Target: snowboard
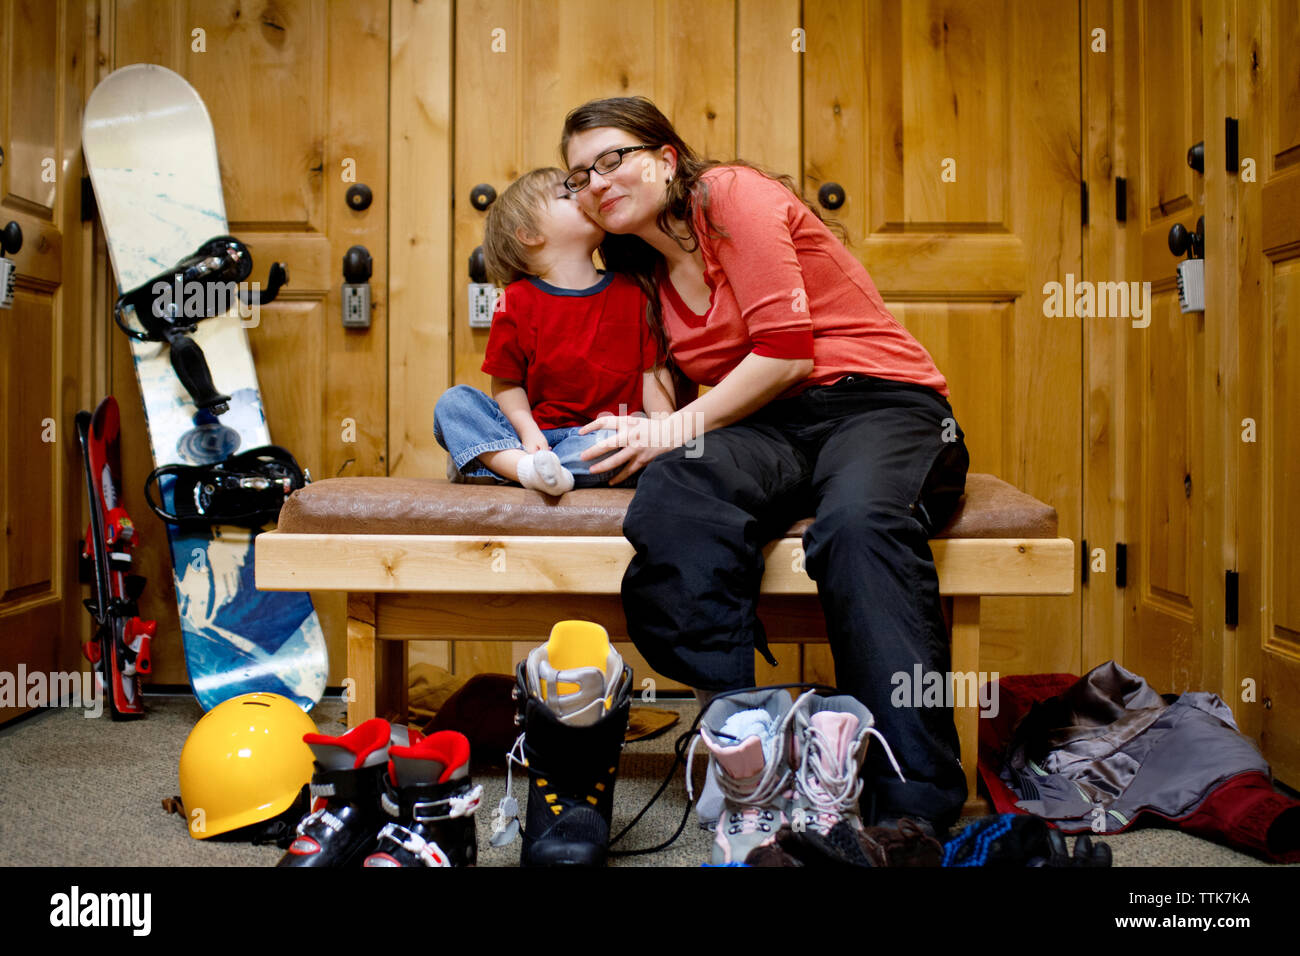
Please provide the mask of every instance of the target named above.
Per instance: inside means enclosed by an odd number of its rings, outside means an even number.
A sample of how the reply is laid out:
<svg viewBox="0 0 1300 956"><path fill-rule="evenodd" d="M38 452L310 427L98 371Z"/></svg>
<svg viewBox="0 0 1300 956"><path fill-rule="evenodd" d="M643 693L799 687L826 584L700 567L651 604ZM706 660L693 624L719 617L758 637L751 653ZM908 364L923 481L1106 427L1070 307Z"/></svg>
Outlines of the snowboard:
<svg viewBox="0 0 1300 956"><path fill-rule="evenodd" d="M134 525L121 504L120 419L117 401L111 396L104 398L94 412L80 411L76 417L76 429L84 465L90 516L82 547L82 578L94 586L93 596L85 602L95 622L95 636L83 645L83 652L94 668L96 690L114 720L144 716L141 676L151 672L150 644L156 632L156 622L139 618L138 603L145 579L131 573L131 553L138 542Z"/></svg>
<svg viewBox="0 0 1300 956"><path fill-rule="evenodd" d="M171 70L153 64L136 64L116 70L97 86L87 102L83 122L83 148L119 291L118 322L129 335L136 375L142 394L155 466L220 463L237 452L271 444L242 310L232 301L222 314L196 318L183 344L199 346L221 401L199 405L178 374L177 343L140 340L146 319L123 305L127 295L167 272L210 240L228 233L214 133L206 105L186 80ZM187 669L194 694L205 711L232 697L258 691L282 694L308 711L324 692L327 669L326 643L309 595L304 592L260 592L254 585L254 528L220 525L204 528L168 524L168 532ZM173 513L172 479L164 475L158 485L165 509ZM177 294L191 303L178 278Z"/></svg>

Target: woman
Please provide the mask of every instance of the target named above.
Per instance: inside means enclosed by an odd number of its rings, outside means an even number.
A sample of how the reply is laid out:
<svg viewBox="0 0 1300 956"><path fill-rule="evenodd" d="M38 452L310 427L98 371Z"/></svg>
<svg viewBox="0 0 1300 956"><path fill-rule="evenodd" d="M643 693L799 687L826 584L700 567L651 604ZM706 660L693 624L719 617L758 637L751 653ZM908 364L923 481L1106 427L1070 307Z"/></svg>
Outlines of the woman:
<svg viewBox="0 0 1300 956"><path fill-rule="evenodd" d="M622 584L629 634L654 669L706 691L752 686L754 648L772 660L756 610L764 544L810 513L816 521L804 537L805 570L817 582L835 662L837 686L868 706L903 767L907 784L891 774L879 748L870 748L865 775L875 795L877 822L887 825L904 816L929 822L940 835L957 817L967 794L950 707L892 707L893 675L950 671L950 653L928 538L944 526L963 491L969 458L941 376L925 349L889 314L867 272L783 179L773 179L746 163L720 164L697 157L650 101L639 97L597 100L576 109L567 116L560 149L570 174L566 182L583 210L610 234L604 247L609 266L633 272L651 297L655 323L678 370L712 389L663 421L605 416L586 427L619 429L621 449L591 470L619 469L615 483L644 468L623 529L637 551Z"/></svg>

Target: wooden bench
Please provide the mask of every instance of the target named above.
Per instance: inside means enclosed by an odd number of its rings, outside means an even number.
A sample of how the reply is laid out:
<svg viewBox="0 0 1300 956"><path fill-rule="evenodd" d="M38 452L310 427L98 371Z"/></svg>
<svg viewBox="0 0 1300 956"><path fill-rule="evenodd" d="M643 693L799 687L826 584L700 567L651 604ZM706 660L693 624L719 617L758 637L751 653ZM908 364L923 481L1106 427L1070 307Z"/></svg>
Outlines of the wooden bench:
<svg viewBox="0 0 1300 956"><path fill-rule="evenodd" d="M377 714L406 715L406 640L545 641L553 621L577 617L602 623L614 640L628 640L620 596L621 580L633 550L620 531L631 490L585 489L554 499L521 488L451 484L437 479L341 478L319 481L293 494L281 513L278 529L256 538L256 585L265 590L344 591L348 596L348 675L354 683L348 718L351 726ZM1073 592L1074 543L1058 536L1055 510L990 475L970 474L962 501L944 531L931 541L952 640L952 671L970 675L979 671L981 597L998 595L1065 595ZM805 518L767 548L760 611L772 644L826 640L824 623L814 583L803 570L801 534L811 521ZM974 700L954 711L972 801L975 796L978 708Z"/></svg>

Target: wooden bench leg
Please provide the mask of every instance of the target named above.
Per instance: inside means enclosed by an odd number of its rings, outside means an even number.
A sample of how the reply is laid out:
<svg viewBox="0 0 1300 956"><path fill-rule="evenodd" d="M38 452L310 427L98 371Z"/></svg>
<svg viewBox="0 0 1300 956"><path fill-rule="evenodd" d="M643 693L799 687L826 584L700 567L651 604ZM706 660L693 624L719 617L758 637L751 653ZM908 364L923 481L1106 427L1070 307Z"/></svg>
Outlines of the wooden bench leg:
<svg viewBox="0 0 1300 956"><path fill-rule="evenodd" d="M978 674L980 645L980 597L976 596L956 596L952 598L952 639L951 666L954 674ZM977 795L977 772L979 708L978 699L961 701L966 705L954 707L954 718L958 732L960 755L968 786L968 798L962 811L966 814L984 814L989 812L987 801Z"/></svg>
<svg viewBox="0 0 1300 956"><path fill-rule="evenodd" d="M375 673L377 664L375 656L375 611L373 594L348 593L347 610L347 671L348 727L355 727L375 716Z"/></svg>
<svg viewBox="0 0 1300 956"><path fill-rule="evenodd" d="M384 641L377 630L376 595L369 593L348 593L348 678L351 682L348 709L348 727L355 727L366 720L378 716L404 724L407 720L406 683L407 647L405 641Z"/></svg>

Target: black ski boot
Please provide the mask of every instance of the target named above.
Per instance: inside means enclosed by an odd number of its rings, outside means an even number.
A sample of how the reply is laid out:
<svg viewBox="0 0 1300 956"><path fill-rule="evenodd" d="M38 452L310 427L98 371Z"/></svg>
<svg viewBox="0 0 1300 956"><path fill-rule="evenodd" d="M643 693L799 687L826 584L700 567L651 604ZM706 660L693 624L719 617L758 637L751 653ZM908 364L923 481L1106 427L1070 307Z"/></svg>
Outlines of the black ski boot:
<svg viewBox="0 0 1300 956"><path fill-rule="evenodd" d="M580 620L557 623L547 643L536 649L518 666L516 691L524 733L520 742L530 782L521 866L601 866L605 862L610 834L614 787L630 709L632 673L609 642L607 634L601 626Z"/></svg>
<svg viewBox="0 0 1300 956"><path fill-rule="evenodd" d="M373 848L376 835L384 823L379 804L383 778L387 769L390 743L407 742L407 728L392 728L386 720L370 719L339 738L308 733L304 737L316 760L311 785L311 812L298 823L296 837L277 866L284 867L348 867L360 864L366 852Z"/></svg>
<svg viewBox="0 0 1300 956"><path fill-rule="evenodd" d="M438 731L408 747L393 746L388 750L392 766L383 780L382 808L389 822L381 829L373 851L363 862L366 867L472 866L477 863L477 840L474 814L482 798L482 787L473 785L469 775L470 743L459 731Z"/></svg>

